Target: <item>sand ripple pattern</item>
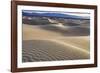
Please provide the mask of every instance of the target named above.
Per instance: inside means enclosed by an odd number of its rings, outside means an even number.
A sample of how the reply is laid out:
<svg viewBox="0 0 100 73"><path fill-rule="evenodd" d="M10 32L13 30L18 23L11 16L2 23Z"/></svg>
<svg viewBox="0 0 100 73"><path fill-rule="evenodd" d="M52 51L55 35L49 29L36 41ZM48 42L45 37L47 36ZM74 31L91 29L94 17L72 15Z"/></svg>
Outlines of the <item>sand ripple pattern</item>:
<svg viewBox="0 0 100 73"><path fill-rule="evenodd" d="M22 47L23 45L22 54L22 61L25 62L32 62L47 61L52 61L67 60L72 60L85 59L89 59L89 53L87 53L83 51L73 48L70 46L66 45L66 46L53 41L45 40L23 40L23 44Z"/></svg>

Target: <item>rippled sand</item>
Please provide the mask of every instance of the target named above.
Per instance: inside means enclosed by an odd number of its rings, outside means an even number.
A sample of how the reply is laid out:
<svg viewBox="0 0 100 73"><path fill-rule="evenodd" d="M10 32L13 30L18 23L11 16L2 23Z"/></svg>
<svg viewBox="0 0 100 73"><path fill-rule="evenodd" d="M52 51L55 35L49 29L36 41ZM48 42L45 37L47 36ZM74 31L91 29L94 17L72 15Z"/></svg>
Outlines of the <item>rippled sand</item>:
<svg viewBox="0 0 100 73"><path fill-rule="evenodd" d="M48 61L65 60L71 60L84 59L88 59L90 58L89 51L89 36L86 36L87 32L83 32L84 34L84 36L81 35L81 33L83 33L78 31L83 29L76 29L78 30L74 32L74 30L69 28L65 30L61 29L60 30L60 31L64 31L65 32L51 31L46 29L31 25L23 24L23 46L22 57L23 55L22 60L24 62L31 62L44 61ZM57 27L56 31L58 29ZM77 33L77 35L74 34Z"/></svg>

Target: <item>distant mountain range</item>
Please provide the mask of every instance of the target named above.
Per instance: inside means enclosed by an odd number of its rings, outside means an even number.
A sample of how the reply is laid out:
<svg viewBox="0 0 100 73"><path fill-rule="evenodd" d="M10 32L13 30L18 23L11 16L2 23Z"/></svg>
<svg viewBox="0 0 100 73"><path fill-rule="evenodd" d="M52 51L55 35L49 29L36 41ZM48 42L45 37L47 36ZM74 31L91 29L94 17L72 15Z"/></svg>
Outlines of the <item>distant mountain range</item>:
<svg viewBox="0 0 100 73"><path fill-rule="evenodd" d="M26 11L22 11L22 15L25 16L31 17L35 16L40 17L51 17L60 18L73 19L77 19L90 20L90 17L88 16L81 16L68 14L67 13L65 14L66 13L54 12L41 12L31 11L33 12L29 11L30 12Z"/></svg>

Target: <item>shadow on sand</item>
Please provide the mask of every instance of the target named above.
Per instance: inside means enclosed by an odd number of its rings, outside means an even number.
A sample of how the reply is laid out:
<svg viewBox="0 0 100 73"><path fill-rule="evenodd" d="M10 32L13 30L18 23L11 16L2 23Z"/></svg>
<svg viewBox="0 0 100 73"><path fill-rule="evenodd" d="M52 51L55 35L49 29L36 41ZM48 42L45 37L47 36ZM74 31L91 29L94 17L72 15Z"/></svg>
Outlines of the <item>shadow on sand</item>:
<svg viewBox="0 0 100 73"><path fill-rule="evenodd" d="M22 22L23 20L23 24L25 24L37 26L42 29L45 30L54 32L59 33L62 35L67 36L89 36L90 34L89 21L84 21L86 20L82 21L76 20L72 21L74 20L70 21L72 20L68 21L66 18L66 21L61 20L59 21L64 21L60 24L63 24L63 27L56 26L60 23L53 23L52 23L47 20L49 19L45 19L45 20L41 18L40 19L36 18L32 19L34 20L23 19ZM55 21L57 22L57 20ZM84 26L86 27L83 27Z"/></svg>

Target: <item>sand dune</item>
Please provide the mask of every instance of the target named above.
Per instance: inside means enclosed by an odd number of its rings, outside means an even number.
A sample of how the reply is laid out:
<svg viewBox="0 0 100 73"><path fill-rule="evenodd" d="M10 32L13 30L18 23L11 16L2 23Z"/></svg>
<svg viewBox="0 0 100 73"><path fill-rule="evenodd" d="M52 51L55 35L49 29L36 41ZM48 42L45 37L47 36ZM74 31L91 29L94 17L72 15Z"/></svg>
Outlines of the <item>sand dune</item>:
<svg viewBox="0 0 100 73"><path fill-rule="evenodd" d="M72 36L77 37L78 35L78 37L82 36L82 38L84 34L84 36L88 36L89 34L89 32L87 28L83 28L77 27L73 28L69 27L67 29L67 27L64 29L58 27L52 26L36 26L24 24L23 27L23 41L25 38L25 40L29 39L40 38L46 38L44 37L49 38L53 38L62 37L66 37L70 36L68 37Z"/></svg>
<svg viewBox="0 0 100 73"><path fill-rule="evenodd" d="M82 49L84 49L88 51L90 50L89 47L90 49L89 42L90 44L89 37L90 36L84 36L82 37L71 37L59 38L59 40L65 42L65 43L69 43L70 44L78 47Z"/></svg>
<svg viewBox="0 0 100 73"><path fill-rule="evenodd" d="M90 58L89 51L89 37L88 35L82 36L82 32L78 32L78 31L82 29L76 29L78 30L74 32L73 28L72 30L68 28L68 30L66 27L66 31L62 30L64 29L57 28L56 30L60 30L58 31L52 31L39 27L31 25L23 24L23 49L22 54L23 52L22 57L23 55L22 60L23 62L27 62L44 61L48 61L65 60L71 60L84 59L88 59ZM86 30L84 33L83 31L83 34L87 34ZM77 33L77 35L74 35L72 34L76 34ZM60 32L60 31L64 31L64 32Z"/></svg>
<svg viewBox="0 0 100 73"><path fill-rule="evenodd" d="M89 57L89 53L86 51L81 50L81 49L82 48L78 49L75 47L73 47L69 45L65 45L58 42L43 40L25 40L27 41L23 41L23 55L22 53L23 57L22 59L24 63L25 62L30 62L45 61L49 61L64 60L73 60L84 59L88 59Z"/></svg>

